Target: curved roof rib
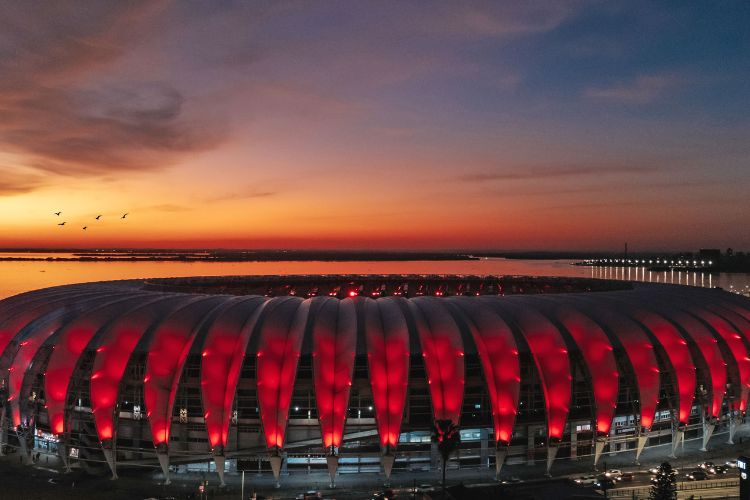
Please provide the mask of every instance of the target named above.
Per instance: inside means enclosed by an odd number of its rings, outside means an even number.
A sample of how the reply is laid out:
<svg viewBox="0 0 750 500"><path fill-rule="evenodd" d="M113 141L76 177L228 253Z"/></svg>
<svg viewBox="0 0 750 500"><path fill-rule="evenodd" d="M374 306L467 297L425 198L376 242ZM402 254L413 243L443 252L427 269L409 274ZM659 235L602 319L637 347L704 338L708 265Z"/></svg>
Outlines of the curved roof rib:
<svg viewBox="0 0 750 500"><path fill-rule="evenodd" d="M201 365L201 388L204 416L210 445L213 450L226 448L232 408L242 367L250 339L259 317L268 299L257 297L251 297L234 304L219 314L207 331L203 347Z"/></svg>
<svg viewBox="0 0 750 500"><path fill-rule="evenodd" d="M312 330L313 342L313 380L322 438L324 447L328 448L332 447L337 448L341 445L349 401L356 352L357 318L354 303L351 299L338 300L327 297L317 298L321 303L315 313L315 319Z"/></svg>
<svg viewBox="0 0 750 500"><path fill-rule="evenodd" d="M384 298L379 300L365 299L364 314L364 331L367 350L369 375L381 447L395 449L398 443L405 406L409 372L409 333L407 323L399 303L405 299Z"/></svg>

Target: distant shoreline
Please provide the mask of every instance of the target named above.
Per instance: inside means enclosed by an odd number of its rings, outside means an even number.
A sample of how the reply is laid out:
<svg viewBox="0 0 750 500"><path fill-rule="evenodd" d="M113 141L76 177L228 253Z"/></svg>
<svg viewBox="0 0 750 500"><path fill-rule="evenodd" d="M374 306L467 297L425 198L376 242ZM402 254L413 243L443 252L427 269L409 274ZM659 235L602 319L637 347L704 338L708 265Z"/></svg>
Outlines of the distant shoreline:
<svg viewBox="0 0 750 500"><path fill-rule="evenodd" d="M450 261L477 260L478 257L466 254L452 253L371 252L331 252L261 251L255 252L237 251L114 251L100 252L52 251L23 251L5 252L19 255L7 256L0 256L0 261L29 262L35 261L40 262L275 262L290 261L309 262L313 261L332 262L377 261ZM23 256L24 253L71 254L67 256Z"/></svg>

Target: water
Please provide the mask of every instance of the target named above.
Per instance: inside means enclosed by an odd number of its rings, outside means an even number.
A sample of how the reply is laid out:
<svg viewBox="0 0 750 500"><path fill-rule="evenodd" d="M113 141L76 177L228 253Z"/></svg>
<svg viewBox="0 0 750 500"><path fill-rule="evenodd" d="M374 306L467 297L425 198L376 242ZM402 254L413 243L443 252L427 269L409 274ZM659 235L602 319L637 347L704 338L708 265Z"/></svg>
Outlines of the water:
<svg viewBox="0 0 750 500"><path fill-rule="evenodd" d="M0 299L27 291L57 285L95 281L140 278L195 276L315 274L447 274L552 276L618 279L712 287L718 286L730 290L746 292L750 291L750 274L663 272L650 272L644 268L624 268L620 267L602 268L574 266L570 260L525 260L489 258L478 260L456 261L395 261L391 262L373 261L335 262L305 261L255 262L104 262L0 261ZM34 254L35 257L63 257L67 254ZM0 254L0 256L30 256L30 254Z"/></svg>

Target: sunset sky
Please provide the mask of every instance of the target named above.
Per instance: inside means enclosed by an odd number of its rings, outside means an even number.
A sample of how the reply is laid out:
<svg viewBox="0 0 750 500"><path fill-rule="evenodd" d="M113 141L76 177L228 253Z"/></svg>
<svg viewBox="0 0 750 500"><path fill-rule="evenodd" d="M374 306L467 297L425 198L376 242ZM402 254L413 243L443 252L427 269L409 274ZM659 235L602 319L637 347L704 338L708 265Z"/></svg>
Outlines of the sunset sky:
<svg viewBox="0 0 750 500"><path fill-rule="evenodd" d="M692 250L703 247L750 249L750 2L613 2L609 1L451 2L330 1L174 2L1 2L0 10L0 247L184 247L376 249L618 250L627 241L633 250Z"/></svg>

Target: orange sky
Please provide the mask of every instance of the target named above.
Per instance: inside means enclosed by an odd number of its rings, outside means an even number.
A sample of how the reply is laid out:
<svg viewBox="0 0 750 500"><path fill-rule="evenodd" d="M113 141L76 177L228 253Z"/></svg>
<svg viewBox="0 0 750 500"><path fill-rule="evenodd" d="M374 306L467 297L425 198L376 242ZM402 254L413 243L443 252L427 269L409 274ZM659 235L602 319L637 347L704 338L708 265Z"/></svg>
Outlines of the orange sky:
<svg viewBox="0 0 750 500"><path fill-rule="evenodd" d="M445 5L437 9L417 2L396 13L377 1L349 9L346 3L190 6L171 2L101 2L85 10L59 2L39 13L23 3L2 6L0 16L14 20L1 43L0 59L0 247L173 247L377 249L564 249L619 250L626 241L636 250L750 246L750 220L748 146L748 37L738 14L642 4L635 14L613 5L564 0L524 4ZM721 34L700 24L707 14L726 27ZM676 16L682 20L665 31L661 23ZM718 59L728 64L719 71L713 66Z"/></svg>

